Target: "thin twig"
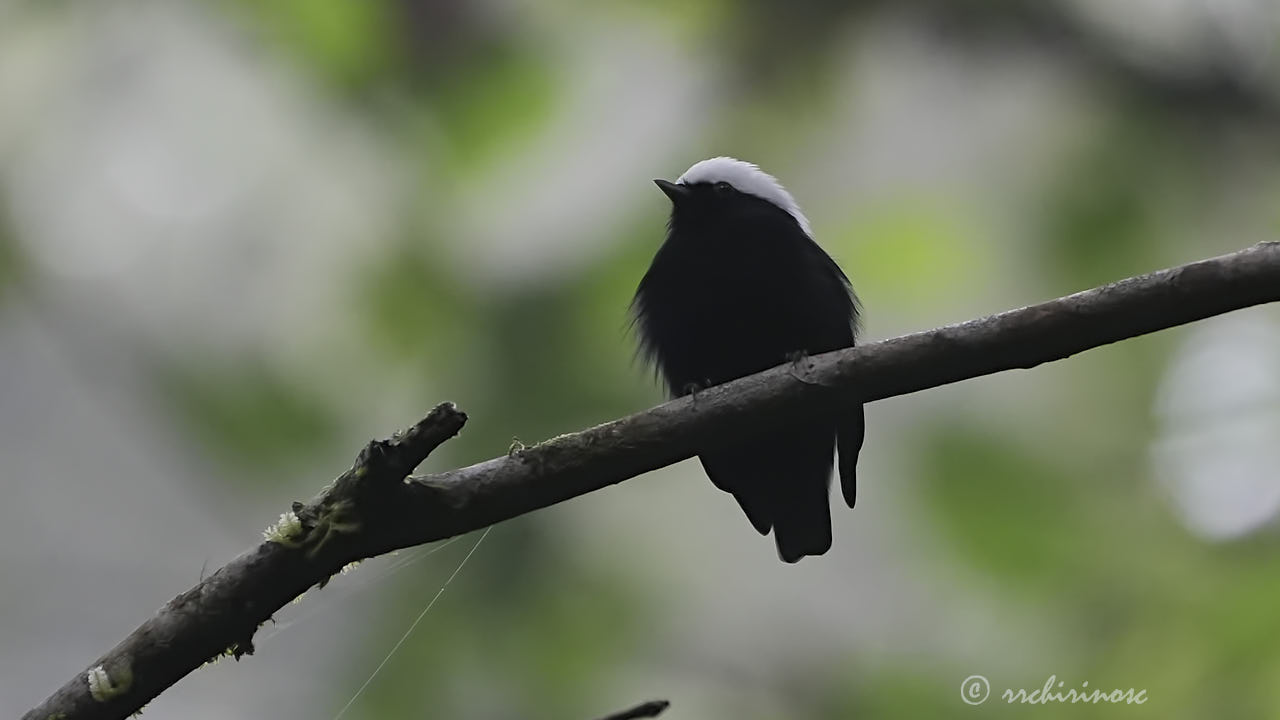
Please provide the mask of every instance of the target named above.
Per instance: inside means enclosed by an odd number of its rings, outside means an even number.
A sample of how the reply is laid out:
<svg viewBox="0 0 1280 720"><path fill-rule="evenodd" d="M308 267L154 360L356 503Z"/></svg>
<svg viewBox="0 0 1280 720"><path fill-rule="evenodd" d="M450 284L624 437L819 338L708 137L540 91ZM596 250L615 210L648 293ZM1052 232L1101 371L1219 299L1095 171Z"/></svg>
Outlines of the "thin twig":
<svg viewBox="0 0 1280 720"><path fill-rule="evenodd" d="M663 700L657 700L646 702L626 710L599 718L598 720L637 720L643 718L651 718L656 717L663 713L670 705L669 701Z"/></svg>

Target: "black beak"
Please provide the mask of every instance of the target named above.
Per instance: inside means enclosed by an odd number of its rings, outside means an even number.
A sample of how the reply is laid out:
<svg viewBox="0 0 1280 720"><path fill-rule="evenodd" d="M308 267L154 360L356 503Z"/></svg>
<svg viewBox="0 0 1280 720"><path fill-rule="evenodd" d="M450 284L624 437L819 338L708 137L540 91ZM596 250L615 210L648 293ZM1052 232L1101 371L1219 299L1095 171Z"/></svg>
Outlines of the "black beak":
<svg viewBox="0 0 1280 720"><path fill-rule="evenodd" d="M674 183L661 179L655 179L654 182L663 193L674 203L678 203L683 199L688 197L690 192L688 187L682 184Z"/></svg>

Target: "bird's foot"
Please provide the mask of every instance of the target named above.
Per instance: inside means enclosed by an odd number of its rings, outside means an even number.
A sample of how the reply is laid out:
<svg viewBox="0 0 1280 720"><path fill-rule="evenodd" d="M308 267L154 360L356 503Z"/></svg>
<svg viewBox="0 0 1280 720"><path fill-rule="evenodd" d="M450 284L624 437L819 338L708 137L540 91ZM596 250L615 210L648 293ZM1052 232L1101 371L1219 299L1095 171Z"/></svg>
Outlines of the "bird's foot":
<svg viewBox="0 0 1280 720"><path fill-rule="evenodd" d="M696 408L698 400L698 394L712 386L710 379L703 379L705 380L686 383L681 389L681 395L686 395L690 397L694 407Z"/></svg>
<svg viewBox="0 0 1280 720"><path fill-rule="evenodd" d="M785 357L789 363L789 374L797 380L805 384L816 384L807 377L810 367L805 363L811 357L806 350L797 350L786 354Z"/></svg>

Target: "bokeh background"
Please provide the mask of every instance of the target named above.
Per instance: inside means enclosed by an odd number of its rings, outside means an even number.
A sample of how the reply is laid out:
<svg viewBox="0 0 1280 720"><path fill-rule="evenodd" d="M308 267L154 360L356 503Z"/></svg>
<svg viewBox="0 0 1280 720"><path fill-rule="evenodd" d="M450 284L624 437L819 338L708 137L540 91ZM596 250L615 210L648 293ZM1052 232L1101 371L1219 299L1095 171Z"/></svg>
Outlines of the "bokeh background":
<svg viewBox="0 0 1280 720"><path fill-rule="evenodd" d="M251 545L276 515L344 469L364 442L410 424L439 400L455 400L473 420L426 468L456 467L652 405L662 394L634 359L626 303L663 234L667 202L649 183L714 154L758 161L793 190L864 301L869 339L935 327L1276 238L1280 225L1280 13L1275 0L903 0L899 2L521 2L517 0L119 0L2 0L0 20L0 715L19 716L197 578ZM589 718L656 696L673 700L668 718L1124 717L1255 718L1280 716L1280 313L1260 307L1047 365L870 405L857 510L837 510L834 550L788 567L691 461L499 526L345 717ZM476 536L370 561L277 615L246 662L223 661L190 676L148 707L149 718L333 718L473 546ZM962 678L985 674L994 690L1041 687L1051 674L1073 686L1147 689L1145 706L967 707L959 697Z"/></svg>

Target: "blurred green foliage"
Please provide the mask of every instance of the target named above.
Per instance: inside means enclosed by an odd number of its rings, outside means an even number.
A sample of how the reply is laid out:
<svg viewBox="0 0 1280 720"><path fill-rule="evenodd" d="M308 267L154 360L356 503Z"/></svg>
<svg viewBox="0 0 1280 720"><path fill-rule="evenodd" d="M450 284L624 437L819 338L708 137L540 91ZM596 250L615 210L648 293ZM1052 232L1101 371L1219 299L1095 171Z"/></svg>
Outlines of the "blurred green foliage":
<svg viewBox="0 0 1280 720"><path fill-rule="evenodd" d="M1079 443L1074 449L1024 442L998 426L949 416L914 432L923 515L969 574L1015 604L1033 608L1061 646L1039 667L997 678L995 687L1040 687L1048 673L1147 687L1153 699L1147 706L1108 709L1117 717L1263 717L1280 704L1268 680L1280 666L1280 622L1272 611L1280 583L1268 565L1277 543L1269 537L1207 549L1180 529L1137 487L1154 385L1169 344L1144 341L1083 365L1070 379L1083 387L1068 412L1035 418L1029 432ZM357 273L355 298L367 344L386 367L418 368L470 399L466 410L484 419L455 442L454 449L468 459L494 455L513 435L530 442L636 409L657 396L642 392L627 330L626 304L660 236L660 219L647 217L620 231L617 249L568 279L488 294L457 280L431 231L412 232ZM608 705L612 670L643 650L653 607L643 591L647 579L628 568L561 564L558 533L537 515L504 525L445 601L463 622L427 622L355 708L360 716L453 715L482 695L495 714L548 719L574 716L585 705ZM392 84L403 97L381 109L402 121L409 154L447 178L479 177L503 154L531 143L558 107L560 83L544 49L532 41L480 32L480 52L454 51L447 71L415 65L414 40L398 2L243 4L243 9L317 74L343 91ZM1161 264L1160 234L1192 182L1196 161L1157 113L1121 107L1045 187L1020 190L1037 207L1041 247L1026 249L1050 295L1106 282ZM841 26L812 3L799 16L758 2L746 15L727 5L700 5L675 13L685 32L706 37L727 22L742 29L722 50L738 54L729 112L716 127L716 146L770 148L781 155L793 139L821 126L837 99L831 92ZM905 193L859 209L824 237L870 308L925 314L997 278L1000 261L972 210L945 196ZM169 391L198 434L244 462L275 463L332 440L336 421L318 400L274 374L251 368L194 383L170 372ZM806 668L807 687L793 699L797 718L972 716L958 698L958 681L974 669L941 662L881 661L854 651L844 666ZM333 702L342 703L439 585L438 573L407 578L386 598L386 618L352 654L351 673L333 686ZM983 709L1001 716L1092 717L1072 706L1006 707L993 701ZM671 10L617 9L665 21ZM472 539L466 539L448 557L459 559ZM797 42L819 26L818 42Z"/></svg>
<svg viewBox="0 0 1280 720"><path fill-rule="evenodd" d="M467 338L467 328L479 322L477 303L455 279L430 259L429 255L432 244L427 237L400 242L391 252L373 259L368 268L361 269L354 301L361 317L369 319L360 329L367 336L359 339L369 343L376 351L379 360L388 363L403 363L426 371L446 365ZM430 333L422 332L421 328L431 328Z"/></svg>
<svg viewBox="0 0 1280 720"><path fill-rule="evenodd" d="M21 277L23 270L18 252L18 248L11 230L8 216L4 208L0 206L0 303L3 303L9 286Z"/></svg>
<svg viewBox="0 0 1280 720"><path fill-rule="evenodd" d="M375 81L392 70L399 59L398 43L387 42L397 27L393 3L382 1L356 2L295 0L261 3L244 0L227 0L248 19L248 24L271 41L288 49L319 78L326 79L341 87L358 88Z"/></svg>
<svg viewBox="0 0 1280 720"><path fill-rule="evenodd" d="M1086 513L1077 494L1089 490L1086 484L1074 482L1055 461L1032 456L1027 448L1011 447L1004 437L980 434L976 429L958 430L949 427L925 447L924 496L928 498L940 530L947 534L955 550L966 555L978 571L1002 578L1014 585L1048 594L1061 593L1064 588L1082 587L1100 548L1091 545L1099 536L1084 525ZM955 482L956 477L966 478L966 482Z"/></svg>
<svg viewBox="0 0 1280 720"><path fill-rule="evenodd" d="M221 0L215 4L259 42L386 138L401 165L411 199L391 222L395 239L373 248L341 279L355 323L334 325L335 344L359 348L365 376L412 374L426 379L406 392L427 407L443 387L475 420L441 451L467 462L500 455L514 436L530 443L640 409L661 396L648 370L635 361L626 310L632 292L662 236L662 216L624 211L607 226L590 261L558 275L497 288L459 272L447 222L461 186L480 186L507 157L534 150L568 103L561 24L579 17L578 34L643 22L658 27L714 73L712 109L664 154L705 147L787 167L814 150L847 100L838 93L873 3L548 3L546 27L525 26L525 9L485 13L466 3L401 0ZM931 551L966 581L1043 626L1037 664L991 678L993 687L1040 687L1047 675L1148 688L1152 701L1140 708L965 706L958 697L960 680L1003 657L1004 647L970 647L964 660L850 647L838 662L798 663L775 679L789 718L981 717L1271 717L1280 713L1280 615L1275 533L1210 544L1188 533L1147 481L1153 398L1177 342L1166 336L1127 342L1037 373L1066 387L1033 398L1005 397L1007 416L977 414L972 396L952 394L892 427L909 461L904 476L864 475L864 483L903 492L911 515L937 540ZM906 183L829 212L820 240L849 272L879 338L924 318L953 322L955 307L973 299L1025 304L1191 258L1169 249L1169 229L1213 209L1206 200L1214 138L1202 138L1169 108L1117 101L1100 107L1084 142L1036 182L1010 188L991 208ZM632 667L665 663L658 636L681 606L675 571L611 563L612 545L583 554L555 508L503 524L347 717L583 717L583 707L624 706L615 693ZM317 376L250 348L207 360L196 351L161 354L152 377L168 411L206 453L224 462L243 493L253 493L350 439L332 393L303 379ZM378 619L345 654L344 670L322 684L336 708L351 696L470 548L474 534L437 556L429 571L402 573L380 593ZM0 214L0 294L25 268ZM715 703L742 718L784 717L731 696ZM661 509L645 506L635 512L662 534ZM1016 3L979 2L984 19ZM1004 222L1018 227L1018 239L993 240ZM719 694L710 670L692 680ZM1215 237L1191 254L1209 255Z"/></svg>
<svg viewBox="0 0 1280 720"><path fill-rule="evenodd" d="M293 462L301 461L311 452L332 443L337 436L337 421L333 410L324 406L318 394L278 372L251 361L231 368L211 368L190 360L171 364L154 374L162 396L181 421L214 452L214 456L233 462L227 478L241 478L246 484L257 485Z"/></svg>
<svg viewBox="0 0 1280 720"><path fill-rule="evenodd" d="M466 585L451 586L438 615L428 615L417 640L404 646L391 667L373 684L357 709L371 718L401 714L406 707L441 708L476 704L466 691L490 696L490 701L478 703L496 715L541 718L563 717L578 712L583 702L607 705L613 699L591 688L605 687L617 664L643 644L647 598L634 585L626 570L559 566L557 549L530 536L529 526L492 532L474 560L483 567L469 565ZM406 620L373 628L367 649L351 661L361 673L376 666L410 620L438 590L442 575L438 572L407 579L388 602L387 615ZM477 531L454 545L448 558L435 563L443 570L455 566L480 536ZM332 687L335 707L347 701L359 682L341 682ZM458 617L464 607L466 622L447 622L444 617Z"/></svg>
<svg viewBox="0 0 1280 720"><path fill-rule="evenodd" d="M537 135L555 108L558 85L546 57L535 48L514 46L495 46L476 60L465 75L446 75L432 92L428 109L444 137L447 156L438 160L437 170L456 175L475 174L487 169L498 156Z"/></svg>
<svg viewBox="0 0 1280 720"><path fill-rule="evenodd" d="M877 305L903 312L926 310L936 306L990 272L996 261L971 234L970 223L961 209L940 199L903 197L860 209L824 241L842 264L863 301L873 297Z"/></svg>
<svg viewBox="0 0 1280 720"><path fill-rule="evenodd" d="M1142 272L1145 260L1159 244L1157 224L1162 208L1157 206L1166 196L1168 177L1164 164L1157 160L1178 150L1172 141L1160 142L1161 130L1136 118L1122 118L1099 134L1092 147L1085 148L1059 176L1060 187L1050 190L1044 226L1050 265L1062 278L1090 286L1112 281L1117 277Z"/></svg>

